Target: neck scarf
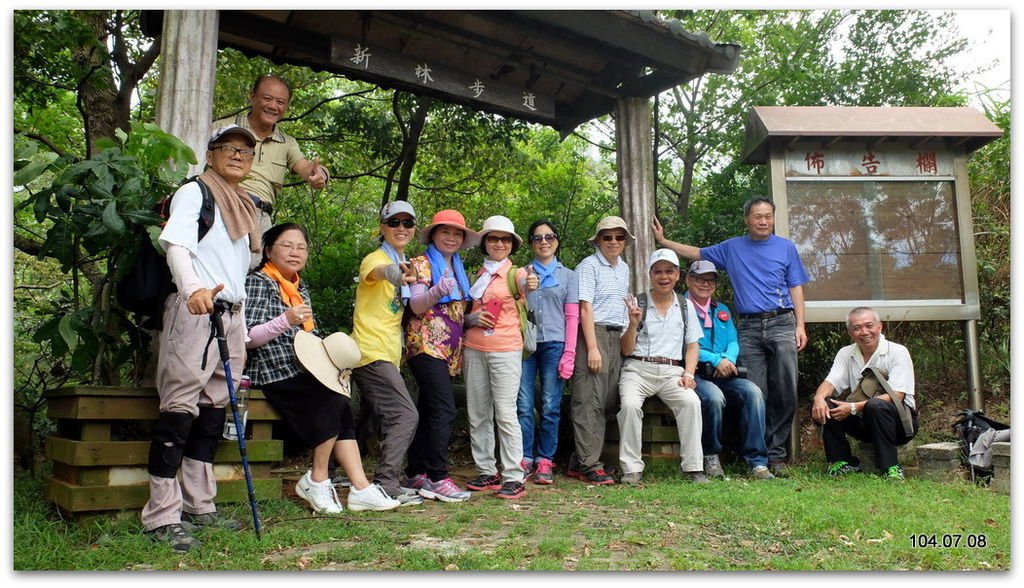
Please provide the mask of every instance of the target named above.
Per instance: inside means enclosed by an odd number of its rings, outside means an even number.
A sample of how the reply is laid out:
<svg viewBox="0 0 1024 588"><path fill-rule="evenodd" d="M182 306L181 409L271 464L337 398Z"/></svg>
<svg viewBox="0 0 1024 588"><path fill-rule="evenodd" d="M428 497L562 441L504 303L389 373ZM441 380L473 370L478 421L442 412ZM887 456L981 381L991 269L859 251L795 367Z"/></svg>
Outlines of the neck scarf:
<svg viewBox="0 0 1024 588"><path fill-rule="evenodd" d="M445 303L457 300L469 300L470 285L461 259L457 251L451 258L451 265L455 271L456 287L451 294L440 298L437 303ZM431 272L431 287L439 283L448 267L448 262L440 251L431 243L426 250L426 256L430 262Z"/></svg>
<svg viewBox="0 0 1024 588"><path fill-rule="evenodd" d="M249 247L251 252L260 253L262 244L262 234L258 220L258 212L252 200L243 188L232 186L212 169L208 169L198 177L208 187L221 215L231 239L236 241L245 235L249 234Z"/></svg>
<svg viewBox="0 0 1024 588"><path fill-rule="evenodd" d="M279 285L281 297L284 303L291 307L305 303L299 291L299 286L300 280L297 273L293 281L285 278L272 262L267 261L264 265L261 271L276 281ZM314 322L311 316L302 324L304 331L312 331L314 328Z"/></svg>
<svg viewBox="0 0 1024 588"><path fill-rule="evenodd" d="M381 244L381 248L392 262L397 264L407 262L404 251L400 254L397 251L392 245L385 240ZM411 295L409 284L405 284L400 287L400 294L403 305L407 304Z"/></svg>
<svg viewBox="0 0 1024 588"><path fill-rule="evenodd" d="M710 310L711 298L708 298L703 305L699 304L696 300L691 297L690 300L694 307L698 316L704 323L704 328L712 328L713 325L712 318L709 311Z"/></svg>
<svg viewBox="0 0 1024 588"><path fill-rule="evenodd" d="M537 259L533 259L533 267L539 279L539 288L549 288L556 287L560 284L555 276L555 272L561 265L557 258L553 258L549 265L545 266Z"/></svg>
<svg viewBox="0 0 1024 588"><path fill-rule="evenodd" d="M470 293L471 297L475 300L481 299L486 289L499 270L507 263L511 265L511 261L507 258L501 261L497 261L487 258L485 261L478 278L471 288Z"/></svg>

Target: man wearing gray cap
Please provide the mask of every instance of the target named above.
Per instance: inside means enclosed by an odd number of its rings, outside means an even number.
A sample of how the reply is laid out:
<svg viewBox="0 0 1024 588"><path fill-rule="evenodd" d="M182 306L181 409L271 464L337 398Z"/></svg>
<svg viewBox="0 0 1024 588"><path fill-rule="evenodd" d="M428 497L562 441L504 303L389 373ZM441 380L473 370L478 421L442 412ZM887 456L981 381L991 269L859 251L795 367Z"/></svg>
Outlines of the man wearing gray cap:
<svg viewBox="0 0 1024 588"><path fill-rule="evenodd" d="M232 365L244 366L246 329L242 305L246 297L245 282L251 253L260 251L261 241L255 205L239 184L248 172L254 155L255 137L246 129L233 125L215 129L208 143L208 169L193 182L188 182L175 192L170 205L170 214L159 238L177 291L170 294L164 303L163 328L160 332L156 385L160 401L158 419L154 426L148 460L149 498L141 513L143 529L153 540L168 543L174 550L184 552L201 546L192 534L196 528L209 525L240 529L239 522L218 517L214 502L217 486L212 464L221 436L229 400L225 369L211 331L211 315L217 313L222 319ZM199 181L208 190L214 206L214 221L206 228L201 215L206 203ZM241 377L241 369L232 374L236 388ZM196 227L209 229L202 233Z"/></svg>
<svg viewBox="0 0 1024 588"><path fill-rule="evenodd" d="M765 403L761 390L747 379L737 364L739 349L737 330L733 324L731 311L725 304L713 298L718 280L718 273L714 264L707 260L694 261L686 276L687 296L693 306L703 331L696 374L696 392L701 401L703 420L702 442L705 474L714 477L725 477L719 457L722 446L723 417L726 409L737 416L739 452L753 478L765 480L775 478L767 467L768 459L764 436Z"/></svg>
<svg viewBox="0 0 1024 588"><path fill-rule="evenodd" d="M748 369L749 379L765 393L766 402L765 433L770 469L774 475L785 475L789 441L797 403L798 353L807 343L804 320L804 296L802 286L809 280L793 242L774 234L776 205L765 197L754 197L745 202L743 211L748 234L726 240L713 246L700 248L667 240L662 227L655 217L652 228L658 243L691 260L708 260L729 273L734 291L734 303L739 316L739 334L740 356Z"/></svg>
<svg viewBox="0 0 1024 588"><path fill-rule="evenodd" d="M650 396L658 396L672 412L676 422L680 449L680 471L688 479L696 483L710 482L703 471L701 444L701 403L695 391L695 371L698 358L698 340L703 336L692 304L674 290L680 276L678 256L670 249L659 249L652 253L648 261L651 289L639 298L628 296L629 324L621 339L621 353L625 357L619 387L621 407L617 416L620 434L620 463L623 472L620 481L625 484L639 484L642 480L644 465L641 455L643 404Z"/></svg>

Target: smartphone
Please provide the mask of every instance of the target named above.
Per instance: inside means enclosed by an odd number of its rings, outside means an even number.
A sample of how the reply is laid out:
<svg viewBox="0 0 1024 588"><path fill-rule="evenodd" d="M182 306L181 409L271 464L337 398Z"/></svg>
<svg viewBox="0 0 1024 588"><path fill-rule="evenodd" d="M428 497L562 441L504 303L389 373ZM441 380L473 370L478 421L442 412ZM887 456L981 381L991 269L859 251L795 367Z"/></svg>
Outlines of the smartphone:
<svg viewBox="0 0 1024 588"><path fill-rule="evenodd" d="M484 309L491 314L493 322L496 324L501 310L502 304L501 300L497 298L492 298L484 304Z"/></svg>

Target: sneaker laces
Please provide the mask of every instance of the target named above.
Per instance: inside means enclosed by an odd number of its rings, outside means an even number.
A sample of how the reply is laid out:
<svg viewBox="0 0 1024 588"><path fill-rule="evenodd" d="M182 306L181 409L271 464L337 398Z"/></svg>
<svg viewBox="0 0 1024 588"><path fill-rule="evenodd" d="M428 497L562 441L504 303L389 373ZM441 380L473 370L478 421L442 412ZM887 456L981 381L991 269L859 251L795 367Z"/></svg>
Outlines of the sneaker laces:
<svg viewBox="0 0 1024 588"><path fill-rule="evenodd" d="M887 470L887 477L892 478L903 478L903 473L901 467L898 465L892 465Z"/></svg>
<svg viewBox="0 0 1024 588"><path fill-rule="evenodd" d="M845 468L849 465L847 461L838 461L829 466L827 473L830 475L835 475L841 472Z"/></svg>
<svg viewBox="0 0 1024 588"><path fill-rule="evenodd" d="M553 465L551 461L546 459L540 459L537 464L537 474L550 474L553 468Z"/></svg>

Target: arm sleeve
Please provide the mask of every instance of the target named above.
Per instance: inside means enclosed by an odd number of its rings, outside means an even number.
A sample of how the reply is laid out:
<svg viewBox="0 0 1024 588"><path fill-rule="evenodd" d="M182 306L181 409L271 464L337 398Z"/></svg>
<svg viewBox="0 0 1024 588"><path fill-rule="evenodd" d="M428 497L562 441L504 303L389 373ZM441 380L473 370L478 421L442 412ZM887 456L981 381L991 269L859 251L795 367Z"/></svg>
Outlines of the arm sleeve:
<svg viewBox="0 0 1024 588"><path fill-rule="evenodd" d="M835 390L834 395L839 395L852 388L852 383L848 381L848 377L845 362L846 362L845 355L849 353L849 348L844 348L836 355L831 369L825 380L833 386Z"/></svg>
<svg viewBox="0 0 1024 588"><path fill-rule="evenodd" d="M166 259L175 285L178 291L187 299L195 292L204 287L194 271L190 251L185 246L169 244L167 248Z"/></svg>
<svg viewBox="0 0 1024 588"><path fill-rule="evenodd" d="M292 327L287 318L286 314L282 314L268 322L253 326L249 329L248 334L249 340L246 344L246 349L252 349L264 345L280 335L290 330Z"/></svg>

